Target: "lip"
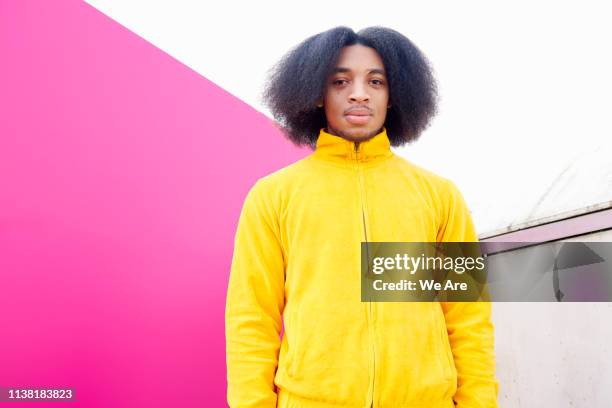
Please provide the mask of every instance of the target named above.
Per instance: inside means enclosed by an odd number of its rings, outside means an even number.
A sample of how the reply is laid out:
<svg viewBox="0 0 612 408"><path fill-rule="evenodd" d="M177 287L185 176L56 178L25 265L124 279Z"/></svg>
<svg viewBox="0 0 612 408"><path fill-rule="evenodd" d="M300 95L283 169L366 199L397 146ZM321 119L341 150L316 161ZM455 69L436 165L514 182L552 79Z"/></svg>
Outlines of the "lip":
<svg viewBox="0 0 612 408"><path fill-rule="evenodd" d="M345 117L347 121L352 124L361 125L367 123L370 119L372 115L369 110L365 109L357 108L359 109L352 109L345 112Z"/></svg>
<svg viewBox="0 0 612 408"><path fill-rule="evenodd" d="M354 108L346 111L345 112L345 116L371 116L371 111L367 109L361 108Z"/></svg>

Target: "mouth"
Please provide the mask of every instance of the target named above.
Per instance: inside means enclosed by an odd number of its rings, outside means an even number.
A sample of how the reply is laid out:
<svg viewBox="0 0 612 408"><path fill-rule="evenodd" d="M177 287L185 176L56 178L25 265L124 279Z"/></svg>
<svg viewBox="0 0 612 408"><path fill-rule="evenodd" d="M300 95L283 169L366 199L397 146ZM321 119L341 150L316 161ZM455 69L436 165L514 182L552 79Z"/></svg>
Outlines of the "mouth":
<svg viewBox="0 0 612 408"><path fill-rule="evenodd" d="M358 125L365 124L371 119L372 115L370 111L366 109L353 109L347 111L344 116L349 123Z"/></svg>

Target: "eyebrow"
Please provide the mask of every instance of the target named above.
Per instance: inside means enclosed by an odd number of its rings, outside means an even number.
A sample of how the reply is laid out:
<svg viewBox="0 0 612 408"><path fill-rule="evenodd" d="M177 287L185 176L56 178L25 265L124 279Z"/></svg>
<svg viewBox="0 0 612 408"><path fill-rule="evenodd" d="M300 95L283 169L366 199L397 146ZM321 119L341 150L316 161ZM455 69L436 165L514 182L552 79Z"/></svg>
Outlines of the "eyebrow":
<svg viewBox="0 0 612 408"><path fill-rule="evenodd" d="M372 74L376 74L385 75L385 71L382 69L376 68L372 68L368 70L368 73ZM333 71L333 73L344 73L352 71L348 68L342 67L335 67Z"/></svg>

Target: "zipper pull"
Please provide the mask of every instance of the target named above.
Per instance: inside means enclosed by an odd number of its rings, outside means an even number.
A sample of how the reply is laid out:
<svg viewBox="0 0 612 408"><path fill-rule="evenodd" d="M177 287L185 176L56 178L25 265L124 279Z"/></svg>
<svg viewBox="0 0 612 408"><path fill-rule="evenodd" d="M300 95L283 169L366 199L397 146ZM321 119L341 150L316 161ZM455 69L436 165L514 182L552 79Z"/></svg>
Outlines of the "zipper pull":
<svg viewBox="0 0 612 408"><path fill-rule="evenodd" d="M360 145L360 143L358 142L353 142L354 144L354 156L356 161L359 161L360 153L359 149Z"/></svg>

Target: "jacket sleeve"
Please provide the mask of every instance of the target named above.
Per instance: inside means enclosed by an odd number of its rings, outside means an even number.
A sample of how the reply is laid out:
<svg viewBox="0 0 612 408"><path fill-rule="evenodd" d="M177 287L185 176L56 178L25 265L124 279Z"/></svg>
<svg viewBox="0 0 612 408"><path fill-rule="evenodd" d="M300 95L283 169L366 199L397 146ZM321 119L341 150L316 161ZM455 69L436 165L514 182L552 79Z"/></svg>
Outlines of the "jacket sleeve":
<svg viewBox="0 0 612 408"><path fill-rule="evenodd" d="M447 330L457 372L457 389L454 399L457 408L484 408L497 407L498 383L495 377L494 333L491 317L491 302L440 302L445 317ZM437 240L444 242L477 242L478 240L468 208L461 194L453 182L446 180L448 187L443 201L442 220L438 234Z"/></svg>
<svg viewBox="0 0 612 408"><path fill-rule="evenodd" d="M278 360L284 303L284 260L279 238L278 218L259 181L249 192L243 205L235 237L234 248L226 300L225 320L226 338L226 353L228 388L227 393L228 403L231 408L245 408L249 407L268 408L276 407L277 397L274 381Z"/></svg>

